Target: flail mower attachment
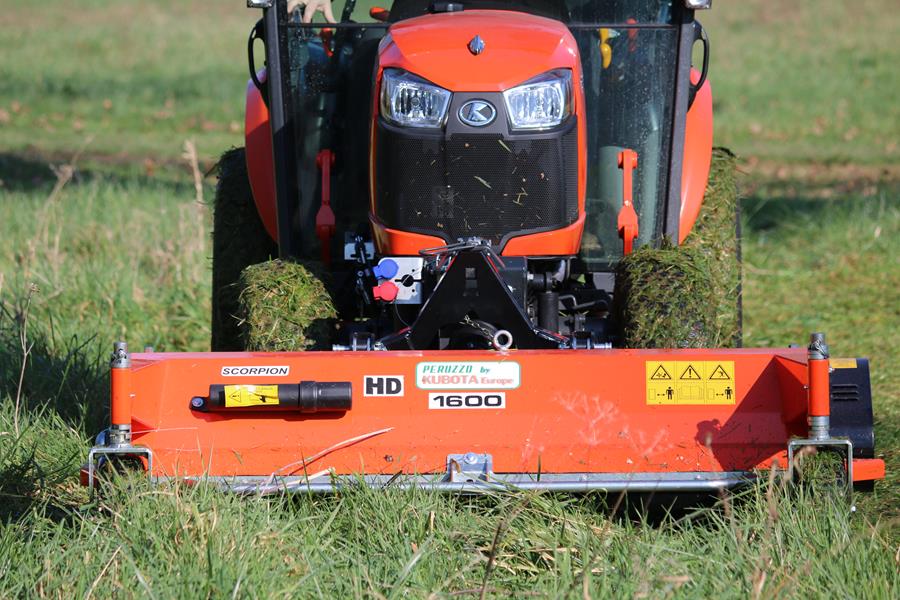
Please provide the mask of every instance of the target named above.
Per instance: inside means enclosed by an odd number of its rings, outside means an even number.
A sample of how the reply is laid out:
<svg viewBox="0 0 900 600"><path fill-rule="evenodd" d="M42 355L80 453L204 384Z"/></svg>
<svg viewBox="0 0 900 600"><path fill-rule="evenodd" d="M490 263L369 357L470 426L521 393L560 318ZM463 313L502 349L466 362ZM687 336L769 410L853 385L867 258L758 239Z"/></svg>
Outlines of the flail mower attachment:
<svg viewBox="0 0 900 600"><path fill-rule="evenodd" d="M505 487L562 491L706 492L738 485L764 469L791 469L796 455L807 447L839 449L843 455L844 482L861 482L884 478L884 462L875 458L868 367L866 359L829 359L822 335L815 334L809 349L641 350L401 351L270 353L151 353L128 355L125 345L116 343L111 375L111 425L91 451L81 480L93 486L101 463L126 456L137 460L155 483L171 480L206 481L240 494L291 491L329 492L361 480L371 486L417 486L439 490L472 492Z"/></svg>

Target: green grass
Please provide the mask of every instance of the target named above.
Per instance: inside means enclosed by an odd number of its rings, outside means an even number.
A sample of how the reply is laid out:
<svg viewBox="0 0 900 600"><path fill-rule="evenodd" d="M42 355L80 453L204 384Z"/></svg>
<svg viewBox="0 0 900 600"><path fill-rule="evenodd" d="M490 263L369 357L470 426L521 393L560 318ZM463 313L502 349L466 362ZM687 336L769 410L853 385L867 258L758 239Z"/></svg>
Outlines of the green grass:
<svg viewBox="0 0 900 600"><path fill-rule="evenodd" d="M188 185L95 175L74 181L51 201L48 186L4 195L0 207L6 237L0 255L3 275L0 368L0 596L19 596L123 596L245 596L428 596L481 590L490 563L487 588L493 598L532 592L545 596L592 596L746 597L760 584L766 596L859 595L859 582L866 581L865 596L887 598L900 582L894 556L898 541L898 402L897 351L886 332L898 329L896 256L900 253L900 204L896 188L838 201L758 195L745 202L746 323L749 344L776 345L802 341L811 330L828 330L836 354L871 354L880 449L887 455L890 479L873 494L858 497L859 510L853 518L829 504L811 506L775 489L769 502L763 486L720 509L704 511L693 520L650 524L609 517L597 497L575 498L528 494L472 499L417 492L356 490L332 498L240 499L182 487L151 488L138 481L111 491L101 504L92 506L74 478L92 435L102 424L106 394L103 354L118 336L168 349L205 349L208 337L208 240L197 229L207 227L207 216ZM12 419L21 359L15 316L23 315L30 281L38 282L29 307L29 340L34 342L25 376L18 436Z"/></svg>
<svg viewBox="0 0 900 600"><path fill-rule="evenodd" d="M105 161L147 163L167 161L179 155L184 138L197 138L201 154L210 159L231 145L242 145L244 89L247 78L246 37L259 15L239 0L157 0L79 1L77 7L64 0L31 1L5 0L0 18L0 44L4 49L4 60L0 70L0 150L65 157L90 138L89 153Z"/></svg>
<svg viewBox="0 0 900 600"><path fill-rule="evenodd" d="M730 147L744 157L753 156L769 161L842 163L896 166L900 153L900 107L894 99L894 91L900 88L900 47L895 42L900 23L900 14L891 0L869 0L862 2L819 1L809 0L773 3L765 0L714 3L714 9L698 15L708 30L711 44L711 67L717 144Z"/></svg>
<svg viewBox="0 0 900 600"><path fill-rule="evenodd" d="M192 186L153 179L88 174L80 175L54 198L49 184L5 191L0 202L0 217L6 238L0 248L0 262L5 296L18 296L33 283L38 288L32 303L32 319L51 328L57 337L68 338L89 332L107 339L112 335L163 349L202 348L208 344L209 330L208 208L194 200Z"/></svg>
<svg viewBox="0 0 900 600"><path fill-rule="evenodd" d="M884 509L894 518L900 516L900 359L900 352L890 333L900 330L900 263L900 186L893 184L878 188L872 195L846 197L836 200L797 196L792 188L785 197L776 185L742 203L745 218L744 273L745 343L755 346L777 346L804 339L812 331L827 331L833 356L865 356L871 359L874 410L876 418L876 443L888 461L888 479L879 490L878 499L868 498L874 511Z"/></svg>
<svg viewBox="0 0 900 600"><path fill-rule="evenodd" d="M839 595L845 597L889 598L900 581L885 539L876 529L852 525L827 498L791 497L775 483L770 494L756 489L719 511L658 525L626 520L613 522L603 516L597 498L566 498L532 494L500 495L484 498L451 497L414 491L350 489L335 497L284 499L225 498L204 488L173 487L153 490L140 483L120 482L96 507L59 515L44 504L31 507L27 523L17 522L0 531L0 568L16 575L2 578L3 595L154 597L477 597L483 588L489 597L748 597L761 589L766 597ZM866 581L866 591L860 595L860 581Z"/></svg>
<svg viewBox="0 0 900 600"><path fill-rule="evenodd" d="M0 18L0 46L5 50L0 70L0 150L54 157L66 156L90 138L89 153L101 160L152 165L177 158L184 138L196 138L201 156L208 161L225 148L242 143L243 93L247 75L245 39L258 15L241 0L81 0L76 10L66 0L5 0ZM713 10L700 14L712 42L711 81L714 87L716 144L730 147L741 156L777 161L890 165L895 176L900 152L900 108L893 95L900 86L900 46L894 43L900 15L890 0L851 2L803 0L774 4L764 0L718 3Z"/></svg>
<svg viewBox="0 0 900 600"><path fill-rule="evenodd" d="M9 0L0 18L4 60L0 70L0 150L0 566L0 597L393 597L520 596L563 597L893 597L900 586L896 554L900 536L900 353L891 336L900 329L900 189L895 174L898 110L890 95L897 86L896 14L888 2L719 2L705 18L714 46L717 139L748 159L744 212L745 334L747 344L769 346L802 343L810 331L826 330L835 354L871 356L878 445L888 464L888 480L858 499L859 510L852 517L827 499L762 485L729 502L678 521L664 518L651 523L609 515L598 496L570 497L531 494L470 498L420 492L352 490L325 498L235 498L184 486L150 487L140 481L123 481L92 505L74 475L106 413L105 357L114 338L167 350L206 350L209 338L209 210L196 201L190 170L180 156L184 139L195 138L204 164L242 138L228 124L241 121L245 34L255 16L241 2L96 0L71 3ZM74 178L58 192L52 166L66 163L83 147ZM29 352L21 388L22 326L26 321ZM841 97L848 100L845 117L830 118ZM784 172L766 166L784 160L800 163ZM821 136L810 127L825 114ZM848 122L859 131L845 140Z"/></svg>
<svg viewBox="0 0 900 600"><path fill-rule="evenodd" d="M893 519L900 517L900 377L900 351L889 333L900 329L900 264L900 189L895 185L881 189L873 195L827 200L772 195L751 197L742 204L745 218L744 258L745 344L752 346L778 346L805 341L810 331L827 331L833 356L865 356L871 359L874 410L876 418L876 444L888 462L888 479L867 502L872 511L885 511Z"/></svg>

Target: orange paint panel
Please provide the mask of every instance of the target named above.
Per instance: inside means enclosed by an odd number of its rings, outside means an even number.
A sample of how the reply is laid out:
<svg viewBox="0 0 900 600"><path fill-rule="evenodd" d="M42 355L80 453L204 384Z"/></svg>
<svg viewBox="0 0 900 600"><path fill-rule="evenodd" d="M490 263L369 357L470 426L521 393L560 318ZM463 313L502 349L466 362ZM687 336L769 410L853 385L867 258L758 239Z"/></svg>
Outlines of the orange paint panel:
<svg viewBox="0 0 900 600"><path fill-rule="evenodd" d="M679 243L684 241L690 232L699 214L703 202L709 176L712 155L713 133L713 111L711 86L708 79L697 92L693 103L687 114L685 128L684 154L682 169L681 192L682 200L679 225ZM699 79L700 73L692 68L691 79L695 84Z"/></svg>
<svg viewBox="0 0 900 600"><path fill-rule="evenodd" d="M274 160L271 129L269 121L269 112L260 92L251 80L247 83L245 121L245 146L248 174L255 204L266 231L273 240L277 241L277 223ZM259 79L265 83L266 77L265 69L259 72Z"/></svg>
<svg viewBox="0 0 900 600"><path fill-rule="evenodd" d="M885 463L883 459L853 459L853 482L879 480L884 479L886 474L885 467Z"/></svg>
<svg viewBox="0 0 900 600"><path fill-rule="evenodd" d="M771 367L779 382L779 386L782 391L782 419L787 425L792 435L798 437L804 437L809 433L806 420L808 404L806 387L808 380L808 373L807 358L794 359L780 355Z"/></svg>
<svg viewBox="0 0 900 600"><path fill-rule="evenodd" d="M782 405L804 382L785 388L774 365L780 360L804 363L806 349L645 351L633 350L549 351L515 351L504 354L486 351L301 353L133 354L134 442L154 450L154 475L267 475L295 462L360 435L383 432L325 455L308 469L334 468L337 473L416 473L443 472L448 454L471 452L491 453L496 473L541 471L547 473L614 473L718 471L739 471L767 467L774 459L784 466L789 431L783 420ZM208 395L209 384L266 384L295 383L306 380L351 382L354 406L345 413L203 413L190 410L191 397ZM738 401L734 404L691 406L647 405L645 363L649 361L695 361L733 361ZM434 410L432 394L472 394L502 392L506 408ZM364 396L365 376L403 377L403 393L390 397ZM223 367L287 366L287 375L239 376L223 375ZM473 379L457 372L460 365L473 365ZM428 370L421 363L450 366L447 372Z"/></svg>
<svg viewBox="0 0 900 600"><path fill-rule="evenodd" d="M110 370L110 378L111 400L110 404L111 414L111 424L116 425L126 425L131 423L132 419L132 400L131 396L132 384L132 374L129 368L114 368Z"/></svg>
<svg viewBox="0 0 900 600"><path fill-rule="evenodd" d="M827 359L809 360L810 379L808 392L809 396L809 412L810 416L829 416L830 412L830 383L829 362Z"/></svg>
<svg viewBox="0 0 900 600"><path fill-rule="evenodd" d="M518 12L489 10L467 10L462 12L429 15L402 21L393 25L388 36L382 44L381 66L403 68L451 91L492 92L504 91L553 68L573 66L579 62L577 48L570 43L571 35L566 27L558 21ZM479 32L486 42L485 50L477 56L468 51L467 44Z"/></svg>
<svg viewBox="0 0 900 600"><path fill-rule="evenodd" d="M503 256L545 256L550 254L549 249L556 255L573 255L578 253L583 233L585 218L583 211L576 222L564 228L552 231L525 235L512 238L508 241L502 252Z"/></svg>
<svg viewBox="0 0 900 600"><path fill-rule="evenodd" d="M441 238L387 228L374 216L370 214L370 221L372 228L376 247L380 253L398 256L408 255L416 256L421 249L440 247L447 243Z"/></svg>

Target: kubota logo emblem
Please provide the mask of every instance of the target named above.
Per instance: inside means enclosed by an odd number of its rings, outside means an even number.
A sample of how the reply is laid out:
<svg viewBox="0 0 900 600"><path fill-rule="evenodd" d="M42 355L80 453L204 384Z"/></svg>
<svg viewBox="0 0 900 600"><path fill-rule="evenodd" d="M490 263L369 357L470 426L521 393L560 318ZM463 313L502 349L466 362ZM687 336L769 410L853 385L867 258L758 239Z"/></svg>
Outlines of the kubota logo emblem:
<svg viewBox="0 0 900 600"><path fill-rule="evenodd" d="M462 122L473 127L483 127L488 125L493 122L496 117L496 110L492 104L483 100L473 100L464 104L459 111L459 117Z"/></svg>

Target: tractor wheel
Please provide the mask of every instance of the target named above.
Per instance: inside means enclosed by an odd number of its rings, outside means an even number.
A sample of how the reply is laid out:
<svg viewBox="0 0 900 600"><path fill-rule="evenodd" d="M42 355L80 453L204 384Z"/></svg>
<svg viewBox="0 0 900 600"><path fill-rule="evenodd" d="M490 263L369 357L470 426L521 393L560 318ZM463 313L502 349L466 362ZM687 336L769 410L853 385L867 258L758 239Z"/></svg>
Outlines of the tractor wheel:
<svg viewBox="0 0 900 600"><path fill-rule="evenodd" d="M697 248L705 254L709 261L716 302L716 332L715 347L740 347L742 343L742 270L740 204L737 186L737 160L735 155L725 148L714 148L709 180L700 213L692 231L684 242L685 246Z"/></svg>
<svg viewBox="0 0 900 600"><path fill-rule="evenodd" d="M214 213L213 236L211 345L212 351L244 351L244 345L239 314L240 280L242 271L248 266L266 261L277 255L277 245L268 235L259 216L252 196L243 147L227 150L218 163L218 179L213 208Z"/></svg>
<svg viewBox="0 0 900 600"><path fill-rule="evenodd" d="M736 183L736 158L729 150L715 148L713 154L710 177L701 211L692 231L683 244L676 247L667 240L658 248L644 246L623 259L617 268L614 306L621 344L628 348L685 348L732 347L741 345L741 261L739 207Z"/></svg>

